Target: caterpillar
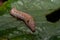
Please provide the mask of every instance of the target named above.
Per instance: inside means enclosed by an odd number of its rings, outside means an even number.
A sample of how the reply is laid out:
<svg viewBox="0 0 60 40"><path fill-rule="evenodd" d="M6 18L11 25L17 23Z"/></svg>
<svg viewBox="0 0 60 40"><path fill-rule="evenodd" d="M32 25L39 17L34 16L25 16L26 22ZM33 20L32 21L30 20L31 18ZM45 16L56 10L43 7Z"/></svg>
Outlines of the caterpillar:
<svg viewBox="0 0 60 40"><path fill-rule="evenodd" d="M10 12L11 15L15 17L23 20L25 24L29 27L32 32L35 32L35 23L32 16L24 12L20 11L15 8L12 8Z"/></svg>

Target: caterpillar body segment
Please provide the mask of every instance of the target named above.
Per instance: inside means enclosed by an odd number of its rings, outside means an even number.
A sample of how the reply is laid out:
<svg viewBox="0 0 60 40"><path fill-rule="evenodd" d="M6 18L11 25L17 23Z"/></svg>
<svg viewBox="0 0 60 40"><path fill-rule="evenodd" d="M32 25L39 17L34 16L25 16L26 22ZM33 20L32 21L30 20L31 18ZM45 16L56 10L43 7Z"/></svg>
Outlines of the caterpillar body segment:
<svg viewBox="0 0 60 40"><path fill-rule="evenodd" d="M12 8L10 12L11 15L17 18L22 19L25 23L30 29L33 33L35 30L35 23L32 16L28 14L18 10L16 8Z"/></svg>

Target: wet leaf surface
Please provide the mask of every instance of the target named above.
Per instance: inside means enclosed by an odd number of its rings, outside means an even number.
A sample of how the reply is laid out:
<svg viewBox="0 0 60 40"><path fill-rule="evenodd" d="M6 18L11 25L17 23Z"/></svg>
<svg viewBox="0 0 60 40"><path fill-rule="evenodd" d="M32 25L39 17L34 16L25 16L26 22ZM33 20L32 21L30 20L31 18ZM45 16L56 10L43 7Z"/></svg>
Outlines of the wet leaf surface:
<svg viewBox="0 0 60 40"><path fill-rule="evenodd" d="M34 0L32 1L32 0L17 0L16 2L15 0L10 0L8 1L8 6L6 6L4 7L4 6L0 8L1 12L0 13L4 15L0 16L0 38L1 38L1 40L3 40L3 38L6 38L11 40L60 40L60 37L58 39L56 35L60 35L60 20L57 22L56 23L51 23L51 22L49 22L46 20L46 15L49 14L53 11L57 9L60 8L60 0ZM33 33L29 29L29 28L27 28L23 21L19 20L16 19L16 18L13 17L10 15L10 12L9 12L11 8L16 7L17 8L17 10L20 10L29 14L32 15L36 23L36 31ZM4 8L8 8L4 10ZM5 11L5 10L7 10ZM6 4L7 4L7 3ZM4 11L3 11L4 10ZM3 13L4 12L4 13ZM55 36L54 36L55 35Z"/></svg>

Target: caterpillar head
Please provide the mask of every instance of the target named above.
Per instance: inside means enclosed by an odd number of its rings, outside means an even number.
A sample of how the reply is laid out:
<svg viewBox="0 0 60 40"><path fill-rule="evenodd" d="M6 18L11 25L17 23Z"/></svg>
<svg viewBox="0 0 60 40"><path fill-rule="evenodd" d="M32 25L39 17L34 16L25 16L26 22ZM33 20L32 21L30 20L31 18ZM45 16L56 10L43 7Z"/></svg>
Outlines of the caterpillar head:
<svg viewBox="0 0 60 40"><path fill-rule="evenodd" d="M31 20L28 20L25 22L32 32L35 32L35 24L33 20L34 19L29 19Z"/></svg>

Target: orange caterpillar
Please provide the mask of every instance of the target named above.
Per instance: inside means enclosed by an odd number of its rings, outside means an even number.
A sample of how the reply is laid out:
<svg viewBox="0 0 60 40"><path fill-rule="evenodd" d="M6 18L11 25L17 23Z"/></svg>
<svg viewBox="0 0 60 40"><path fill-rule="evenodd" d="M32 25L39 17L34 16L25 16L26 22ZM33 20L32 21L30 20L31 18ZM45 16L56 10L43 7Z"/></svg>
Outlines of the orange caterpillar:
<svg viewBox="0 0 60 40"><path fill-rule="evenodd" d="M33 33L35 30L35 24L33 19L32 16L31 16L28 14L21 11L19 11L15 8L12 8L10 12L11 15L15 17L23 20Z"/></svg>

